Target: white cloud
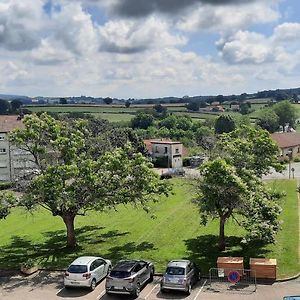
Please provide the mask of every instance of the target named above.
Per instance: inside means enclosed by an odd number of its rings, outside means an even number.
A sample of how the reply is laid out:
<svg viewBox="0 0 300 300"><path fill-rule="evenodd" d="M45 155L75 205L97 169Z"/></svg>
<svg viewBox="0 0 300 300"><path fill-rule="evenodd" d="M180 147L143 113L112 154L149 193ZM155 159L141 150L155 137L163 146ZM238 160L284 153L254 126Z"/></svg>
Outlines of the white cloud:
<svg viewBox="0 0 300 300"><path fill-rule="evenodd" d="M279 41L290 42L294 41L299 42L300 40L300 23L284 23L277 26L274 31L274 37L273 35L274 40Z"/></svg>
<svg viewBox="0 0 300 300"><path fill-rule="evenodd" d="M69 50L78 55L85 55L97 51L99 43L97 32L97 30L92 22L91 15L84 11L80 3L70 3L62 5L60 10L53 13L52 18L52 25L53 35L51 36L56 42L59 41Z"/></svg>
<svg viewBox="0 0 300 300"><path fill-rule="evenodd" d="M165 22L155 17L151 17L144 21L123 20L117 21L109 21L99 29L100 37L100 49L104 51L120 53L134 53L143 51L147 49L170 47L186 44L187 40L185 37L178 35L172 35L169 31L169 25Z"/></svg>
<svg viewBox="0 0 300 300"><path fill-rule="evenodd" d="M15 51L23 51L37 47L40 41L39 32L42 28L43 11L42 9L43 1L39 0L34 1L26 0L23 1L13 0L3 1L0 5L0 47Z"/></svg>
<svg viewBox="0 0 300 300"><path fill-rule="evenodd" d="M281 48L277 46L272 44L264 35L253 32L245 31L239 31L233 35L228 38L223 38L218 41L217 45L224 60L230 63L241 63L256 64L260 64L268 62L276 61L279 56L282 52Z"/></svg>
<svg viewBox="0 0 300 300"><path fill-rule="evenodd" d="M263 24L273 22L279 19L280 15L277 7L274 3L274 1L262 1L238 6L236 5L215 6L205 5L201 5L190 14L182 16L177 26L182 30L189 31L203 31L208 30L220 32L237 31L235 30L241 29L253 24Z"/></svg>

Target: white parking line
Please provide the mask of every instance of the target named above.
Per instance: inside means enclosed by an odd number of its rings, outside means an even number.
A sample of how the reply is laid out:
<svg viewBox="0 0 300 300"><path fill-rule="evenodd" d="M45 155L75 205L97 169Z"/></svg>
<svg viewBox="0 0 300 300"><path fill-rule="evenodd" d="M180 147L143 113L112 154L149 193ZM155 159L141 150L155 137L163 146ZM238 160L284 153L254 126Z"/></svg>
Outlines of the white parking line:
<svg viewBox="0 0 300 300"><path fill-rule="evenodd" d="M104 289L104 292L103 290L97 298L97 300L98 300L104 295L106 291Z"/></svg>
<svg viewBox="0 0 300 300"><path fill-rule="evenodd" d="M207 281L208 280L205 280L197 294L193 300L196 300L199 295L202 291Z"/></svg>
<svg viewBox="0 0 300 300"><path fill-rule="evenodd" d="M151 290L145 297L145 300L147 300L150 295L151 295L153 291L159 284L156 284Z"/></svg>
<svg viewBox="0 0 300 300"><path fill-rule="evenodd" d="M60 289L56 294L57 296L63 289L64 291L64 287Z"/></svg>

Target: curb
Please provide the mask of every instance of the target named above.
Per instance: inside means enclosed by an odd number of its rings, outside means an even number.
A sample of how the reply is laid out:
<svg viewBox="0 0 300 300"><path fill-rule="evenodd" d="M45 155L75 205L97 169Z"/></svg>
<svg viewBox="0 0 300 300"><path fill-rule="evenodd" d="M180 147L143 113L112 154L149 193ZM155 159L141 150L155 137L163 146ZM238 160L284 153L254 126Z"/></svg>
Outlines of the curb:
<svg viewBox="0 0 300 300"><path fill-rule="evenodd" d="M297 274L293 276L280 279L276 279L275 282L284 282L294 280L300 277L300 273Z"/></svg>

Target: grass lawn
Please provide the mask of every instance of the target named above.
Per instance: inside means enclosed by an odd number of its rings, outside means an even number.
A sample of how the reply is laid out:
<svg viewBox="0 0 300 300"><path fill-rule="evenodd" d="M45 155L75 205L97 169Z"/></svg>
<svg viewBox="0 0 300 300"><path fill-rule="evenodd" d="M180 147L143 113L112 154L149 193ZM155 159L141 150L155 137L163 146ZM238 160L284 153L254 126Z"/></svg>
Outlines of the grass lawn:
<svg viewBox="0 0 300 300"><path fill-rule="evenodd" d="M79 246L73 253L64 248L65 242L65 230L62 220L43 210L36 211L32 215L20 209L16 210L4 220L1 221L0 234L0 268L16 268L29 257L35 258L45 267L65 268L74 258L80 255L100 255L111 259L115 261L123 258L142 258L154 260L157 271L163 271L167 260L178 258L189 258L195 260L206 274L210 267L216 267L216 259L219 255L226 256L244 256L248 262L249 257L277 257L279 264L279 277L295 274L299 271L298 256L298 225L296 185L296 181L284 181L271 183L278 188L288 190L288 195L283 203L284 211L282 217L284 221L283 230L278 236L279 243L275 246L241 245L241 238L244 232L231 221L226 225L227 247L226 252L220 253L217 249L218 222L212 222L206 228L200 225L197 209L190 201L190 187L185 180L174 179L174 194L167 198L163 197L159 203L151 204L155 219L142 210L123 206L119 207L118 211L110 211L106 213L91 213L86 217L76 217L76 229Z"/></svg>

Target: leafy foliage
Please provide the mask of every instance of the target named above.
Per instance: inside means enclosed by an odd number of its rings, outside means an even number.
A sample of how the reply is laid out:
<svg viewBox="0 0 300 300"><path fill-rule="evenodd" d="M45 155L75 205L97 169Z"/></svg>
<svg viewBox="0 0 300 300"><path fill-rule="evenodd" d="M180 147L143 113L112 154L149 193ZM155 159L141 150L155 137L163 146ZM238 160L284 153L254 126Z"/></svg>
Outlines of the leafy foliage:
<svg viewBox="0 0 300 300"><path fill-rule="evenodd" d="M234 130L236 127L235 123L232 117L228 115L222 115L216 119L215 124L215 133L217 134L228 133Z"/></svg>
<svg viewBox="0 0 300 300"><path fill-rule="evenodd" d="M21 203L30 210L39 205L50 211L53 215L62 217L67 227L68 246L74 247L76 243L74 228L74 220L77 215L84 215L86 211L93 209L102 211L108 209L114 208L121 203L131 203L135 205L141 204L145 209L147 201L154 200L161 194L167 194L170 188L168 184L160 181L158 176L151 168L152 166L141 153L135 153L130 145L103 153L98 157L91 155L87 149L86 141L91 135L86 121L61 121L51 118L48 114L43 114L39 117L33 115L24 119L25 129L18 129L11 134L11 140L19 147L25 149L31 153L34 159L38 172L34 172L31 180L26 187L26 193Z"/></svg>

